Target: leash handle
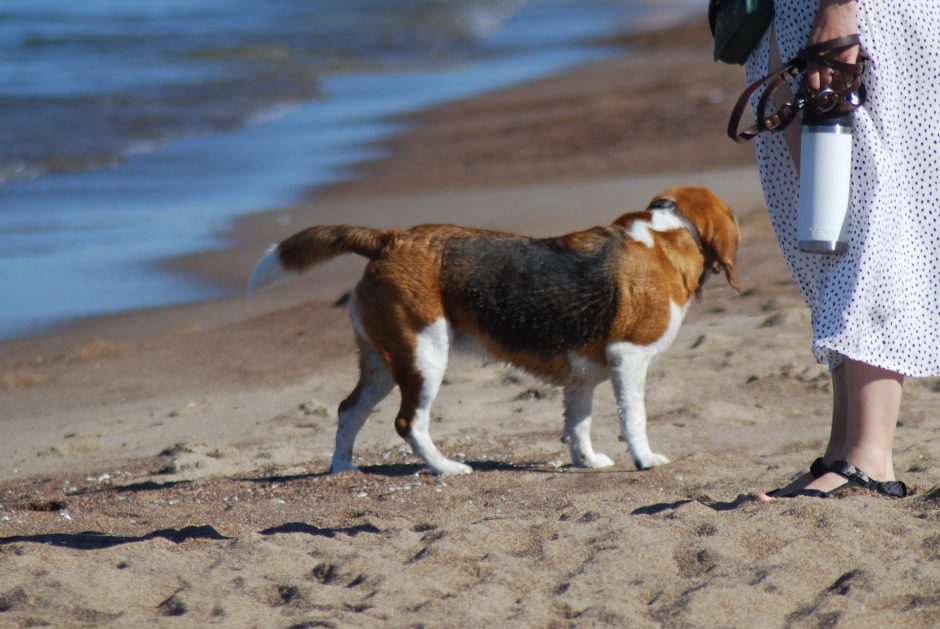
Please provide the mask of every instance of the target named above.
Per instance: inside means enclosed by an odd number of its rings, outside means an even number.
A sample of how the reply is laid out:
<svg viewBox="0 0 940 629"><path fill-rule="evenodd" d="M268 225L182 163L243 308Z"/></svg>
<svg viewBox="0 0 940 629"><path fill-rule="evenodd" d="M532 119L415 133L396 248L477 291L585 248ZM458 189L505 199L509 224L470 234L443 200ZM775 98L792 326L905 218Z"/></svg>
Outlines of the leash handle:
<svg viewBox="0 0 940 629"><path fill-rule="evenodd" d="M865 92L861 80L861 75L870 61L861 54L858 62L853 64L834 59L828 56L861 44L858 33L818 43L801 49L795 57L783 66L749 85L739 97L731 113L727 130L728 136L737 143L745 143L765 131L783 131L796 118L796 114L809 106L825 112L833 109L841 102L852 110L865 102ZM773 114L767 115L767 107L775 91L805 71L809 63L823 66L844 74L851 74L854 79L841 91L825 90L817 94L812 94L803 86L794 102L785 103ZM756 123L743 131L739 131L741 118L750 99L761 87L765 87L755 111L757 119Z"/></svg>

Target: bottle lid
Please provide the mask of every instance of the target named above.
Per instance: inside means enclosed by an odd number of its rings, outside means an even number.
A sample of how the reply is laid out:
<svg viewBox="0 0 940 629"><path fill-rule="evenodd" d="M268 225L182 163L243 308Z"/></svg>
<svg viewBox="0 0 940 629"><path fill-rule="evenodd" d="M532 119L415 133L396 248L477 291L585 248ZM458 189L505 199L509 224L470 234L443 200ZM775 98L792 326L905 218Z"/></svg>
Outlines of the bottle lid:
<svg viewBox="0 0 940 629"><path fill-rule="evenodd" d="M828 127L837 126L846 127L851 129L853 123L852 110L842 111L838 111L834 110L825 112L821 112L810 109L803 109L803 126L824 126Z"/></svg>

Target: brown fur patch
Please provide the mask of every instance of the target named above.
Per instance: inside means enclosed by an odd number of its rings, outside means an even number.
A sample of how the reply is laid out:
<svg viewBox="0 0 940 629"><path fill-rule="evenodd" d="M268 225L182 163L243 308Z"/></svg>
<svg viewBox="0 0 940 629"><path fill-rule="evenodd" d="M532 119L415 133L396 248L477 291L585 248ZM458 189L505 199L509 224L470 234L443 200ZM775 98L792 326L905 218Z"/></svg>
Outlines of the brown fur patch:
<svg viewBox="0 0 940 629"><path fill-rule="evenodd" d="M676 273L659 247L650 248L636 241L628 241L625 246L626 250L620 261L619 274L622 290L623 306L619 310L611 331L611 341L624 341L641 345L651 344L660 338L668 326L670 308L669 303L676 291ZM660 234L654 234L654 243ZM678 302L684 304L688 297Z"/></svg>

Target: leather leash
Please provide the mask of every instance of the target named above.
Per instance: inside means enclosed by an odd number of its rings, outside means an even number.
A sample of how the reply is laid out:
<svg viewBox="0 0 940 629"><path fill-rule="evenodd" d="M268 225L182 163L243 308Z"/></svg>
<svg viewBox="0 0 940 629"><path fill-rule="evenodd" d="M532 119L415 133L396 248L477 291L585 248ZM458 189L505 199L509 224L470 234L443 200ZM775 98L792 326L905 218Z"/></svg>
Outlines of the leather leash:
<svg viewBox="0 0 940 629"><path fill-rule="evenodd" d="M860 36L856 34L818 43L800 50L795 57L781 68L770 73L748 86L738 99L732 111L727 132L729 137L738 143L745 143L764 131L782 131L793 121L800 110L812 108L820 112L832 111L838 108L850 110L861 106L865 101L865 90L860 78L870 60L860 53L858 63L845 63L829 56L860 44ZM852 75L852 80L839 91L828 89L815 93L810 93L804 82L794 102L786 102L772 114L767 115L767 107L775 91L804 72L810 63L825 67L844 76ZM756 108L757 123L739 133L740 120L751 97L758 89L766 85Z"/></svg>

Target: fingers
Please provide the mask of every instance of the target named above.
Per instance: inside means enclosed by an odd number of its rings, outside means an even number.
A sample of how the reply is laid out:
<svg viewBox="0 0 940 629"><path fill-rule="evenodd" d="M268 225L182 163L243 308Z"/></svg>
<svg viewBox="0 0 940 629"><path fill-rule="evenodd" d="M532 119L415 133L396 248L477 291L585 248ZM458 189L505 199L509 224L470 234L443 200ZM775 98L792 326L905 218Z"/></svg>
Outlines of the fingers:
<svg viewBox="0 0 940 629"><path fill-rule="evenodd" d="M831 84L831 75L827 68L822 68L815 64L808 64L805 78L806 86L810 93L814 94L819 92L823 89L829 88Z"/></svg>
<svg viewBox="0 0 940 629"><path fill-rule="evenodd" d="M827 67L816 64L808 63L805 78L805 83L809 92L815 94L826 89L832 89L838 91L844 89L847 83L842 73Z"/></svg>
<svg viewBox="0 0 940 629"><path fill-rule="evenodd" d="M806 86L811 93L818 93L823 90L830 89L839 90L845 87L845 82L841 73L824 66L820 66L815 64L808 64L806 74Z"/></svg>

